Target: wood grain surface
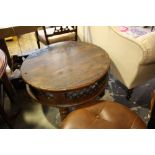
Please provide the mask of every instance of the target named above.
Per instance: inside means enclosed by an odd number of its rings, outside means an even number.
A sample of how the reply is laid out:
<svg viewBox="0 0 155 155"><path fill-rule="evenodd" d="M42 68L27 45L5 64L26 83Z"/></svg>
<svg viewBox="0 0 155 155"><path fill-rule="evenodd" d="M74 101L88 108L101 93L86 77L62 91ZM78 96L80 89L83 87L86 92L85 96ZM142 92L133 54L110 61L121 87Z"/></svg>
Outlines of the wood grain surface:
<svg viewBox="0 0 155 155"><path fill-rule="evenodd" d="M65 41L67 42L57 43L52 45L45 49L41 49L27 58L22 65L21 70L22 76L26 83L38 89L49 91L62 91L78 89L94 83L96 81L103 77L107 73L110 64L110 60L107 54L104 50L99 47L92 44L82 42L70 41Z"/></svg>

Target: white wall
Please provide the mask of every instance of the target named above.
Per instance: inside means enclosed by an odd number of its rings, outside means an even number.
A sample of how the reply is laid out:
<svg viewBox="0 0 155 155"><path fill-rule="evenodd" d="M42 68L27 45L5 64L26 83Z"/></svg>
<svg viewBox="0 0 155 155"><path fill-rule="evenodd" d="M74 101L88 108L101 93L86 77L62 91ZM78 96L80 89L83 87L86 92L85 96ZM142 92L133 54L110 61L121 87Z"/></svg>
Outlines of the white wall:
<svg viewBox="0 0 155 155"><path fill-rule="evenodd" d="M108 45L106 45L108 40L109 35L108 34L109 31L107 31L108 27L106 26L79 26L78 29L78 35L80 39L81 40L83 41L92 43L97 45L103 48L106 48L104 47Z"/></svg>

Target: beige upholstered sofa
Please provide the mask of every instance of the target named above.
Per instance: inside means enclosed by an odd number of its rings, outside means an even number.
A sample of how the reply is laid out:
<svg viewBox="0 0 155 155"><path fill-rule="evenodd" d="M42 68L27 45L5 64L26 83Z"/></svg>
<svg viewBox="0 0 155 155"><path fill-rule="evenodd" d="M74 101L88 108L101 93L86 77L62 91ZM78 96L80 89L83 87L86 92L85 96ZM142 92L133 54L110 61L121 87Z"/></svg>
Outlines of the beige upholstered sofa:
<svg viewBox="0 0 155 155"><path fill-rule="evenodd" d="M81 40L95 44L101 47L106 50L106 51L109 55L111 59L111 73L122 83L129 89L131 89L146 82L148 80L155 77L155 32L150 32L146 34L142 35L138 37L134 37L119 30L118 27L102 26L94 26L84 27L80 26L82 27L78 27L78 35Z"/></svg>

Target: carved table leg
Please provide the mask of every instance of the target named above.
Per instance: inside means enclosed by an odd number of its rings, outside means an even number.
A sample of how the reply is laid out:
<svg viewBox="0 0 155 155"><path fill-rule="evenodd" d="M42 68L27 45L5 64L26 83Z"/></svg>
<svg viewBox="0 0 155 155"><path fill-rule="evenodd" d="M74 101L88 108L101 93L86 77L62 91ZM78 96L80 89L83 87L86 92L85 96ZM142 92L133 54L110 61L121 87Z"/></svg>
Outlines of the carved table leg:
<svg viewBox="0 0 155 155"><path fill-rule="evenodd" d="M105 95L105 88L99 95L98 97L101 98Z"/></svg>
<svg viewBox="0 0 155 155"><path fill-rule="evenodd" d="M69 111L70 110L66 107L59 107L60 117L61 117L61 121L63 121L66 116L68 115Z"/></svg>
<svg viewBox="0 0 155 155"><path fill-rule="evenodd" d="M58 94L54 94L54 97L55 103L61 103L63 105L66 99L65 100L66 97L64 92ZM64 107L58 106L60 114L61 120L61 121L66 117L69 112L69 111L68 107Z"/></svg>

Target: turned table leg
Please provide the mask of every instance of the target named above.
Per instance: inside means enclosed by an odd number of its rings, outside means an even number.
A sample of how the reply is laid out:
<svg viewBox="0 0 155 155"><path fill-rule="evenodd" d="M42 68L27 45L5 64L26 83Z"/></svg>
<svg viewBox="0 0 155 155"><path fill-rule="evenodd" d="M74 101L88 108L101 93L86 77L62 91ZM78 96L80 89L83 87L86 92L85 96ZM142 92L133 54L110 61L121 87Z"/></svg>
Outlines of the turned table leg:
<svg viewBox="0 0 155 155"><path fill-rule="evenodd" d="M66 107L59 107L60 117L61 117L61 121L63 121L66 116L68 115L69 111L70 110Z"/></svg>
<svg viewBox="0 0 155 155"><path fill-rule="evenodd" d="M66 99L65 93L63 92L59 93L58 95L58 93L54 94L54 99L55 103L61 103L63 105ZM68 115L69 111L68 107L66 107L58 106L60 114L61 120L61 121Z"/></svg>

